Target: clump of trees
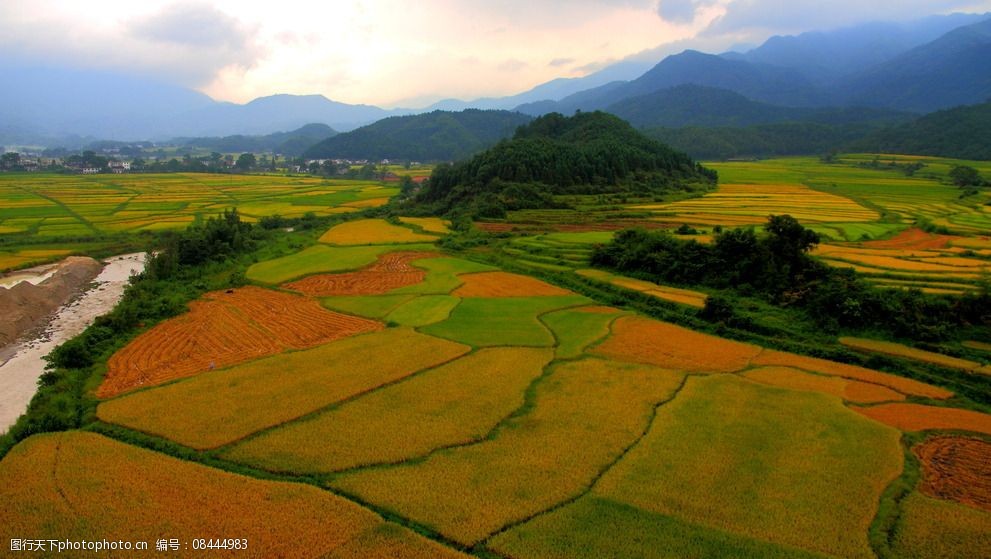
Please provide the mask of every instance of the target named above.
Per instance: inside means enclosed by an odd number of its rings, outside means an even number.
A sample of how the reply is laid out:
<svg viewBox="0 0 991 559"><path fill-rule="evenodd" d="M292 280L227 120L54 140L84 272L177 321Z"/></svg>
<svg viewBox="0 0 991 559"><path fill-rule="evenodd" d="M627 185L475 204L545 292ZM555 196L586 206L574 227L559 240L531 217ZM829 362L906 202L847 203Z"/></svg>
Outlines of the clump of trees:
<svg viewBox="0 0 991 559"><path fill-rule="evenodd" d="M591 264L661 283L712 287L745 296L761 297L777 305L804 313L826 330L868 330L911 339L934 341L949 338L957 327L967 325L991 325L991 293L985 290L977 294L955 297L927 295L917 290L886 290L873 287L851 270L830 267L808 254L819 242L818 234L804 227L790 215L770 216L761 235L751 228L730 230L717 234L712 245L703 245L693 240L683 241L666 232L636 229L619 232L611 243L596 248ZM728 314L724 300L719 300L721 307L706 310L706 316L716 319Z"/></svg>
<svg viewBox="0 0 991 559"><path fill-rule="evenodd" d="M478 217L502 217L508 210L557 207L554 195L622 193L652 194L715 184L717 173L703 167L684 154L646 137L615 116L595 112L577 114L572 117L551 113L519 128L513 139L500 142L494 147L462 162L437 166L427 183L414 199L414 203L432 208L437 213L469 213Z"/></svg>

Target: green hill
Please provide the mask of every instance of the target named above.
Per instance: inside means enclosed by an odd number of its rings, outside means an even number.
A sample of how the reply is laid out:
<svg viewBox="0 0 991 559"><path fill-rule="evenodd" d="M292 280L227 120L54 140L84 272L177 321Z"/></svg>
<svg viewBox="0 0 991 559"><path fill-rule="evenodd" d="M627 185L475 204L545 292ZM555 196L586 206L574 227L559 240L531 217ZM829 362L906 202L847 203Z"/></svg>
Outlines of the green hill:
<svg viewBox="0 0 991 559"><path fill-rule="evenodd" d="M991 101L979 105L963 106L926 115L910 123L876 132L857 142L851 147L855 150L883 153L926 155L976 160L991 160Z"/></svg>
<svg viewBox="0 0 991 559"><path fill-rule="evenodd" d="M531 117L519 113L470 109L460 112L436 111L418 115L385 118L375 123L328 139L313 146L304 153L306 159L334 158L380 160L385 159L431 162L438 161L451 161L468 157L512 135L516 128L530 121Z"/></svg>
<svg viewBox="0 0 991 559"><path fill-rule="evenodd" d="M594 112L567 117L557 113L548 114L518 129L513 139L501 142L492 148L465 161L437 167L424 188L414 197L414 203L437 213L466 211L477 216L500 217L506 210L556 207L554 195L623 193L654 194L712 184L716 179L715 173L702 167L685 154L644 136L626 122L610 114Z"/></svg>

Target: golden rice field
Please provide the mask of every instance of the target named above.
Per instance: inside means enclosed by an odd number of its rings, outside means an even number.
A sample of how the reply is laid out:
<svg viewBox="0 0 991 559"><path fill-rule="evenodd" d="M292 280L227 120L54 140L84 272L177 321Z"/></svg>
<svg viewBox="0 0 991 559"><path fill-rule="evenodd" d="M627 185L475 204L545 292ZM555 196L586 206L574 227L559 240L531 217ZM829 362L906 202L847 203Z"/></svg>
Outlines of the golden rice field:
<svg viewBox="0 0 991 559"><path fill-rule="evenodd" d="M137 557L153 553L158 538L178 538L190 548L170 556L193 557L209 555L256 557L348 557L356 542L374 542L361 557L465 557L387 521L366 508L308 485L254 479L191 463L85 432L68 432L35 436L18 445L0 464L0 491L5 506L0 507L0 523L4 536L82 541L102 539L150 542L151 552L130 554ZM246 551L192 550L193 538L239 538L247 541ZM76 557L100 555L89 551L67 554Z"/></svg>
<svg viewBox="0 0 991 559"><path fill-rule="evenodd" d="M343 223L333 227L320 237L320 242L335 245L347 246L354 245L387 244L431 242L437 240L438 236L418 233L409 228L392 224L382 219L362 219Z"/></svg>

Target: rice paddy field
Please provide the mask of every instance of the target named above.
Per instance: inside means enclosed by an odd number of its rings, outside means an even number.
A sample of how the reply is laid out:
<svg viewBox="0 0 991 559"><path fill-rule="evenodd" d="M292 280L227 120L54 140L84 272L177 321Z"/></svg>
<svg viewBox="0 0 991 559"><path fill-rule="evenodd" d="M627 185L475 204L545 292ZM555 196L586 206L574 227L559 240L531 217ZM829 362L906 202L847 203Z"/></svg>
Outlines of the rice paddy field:
<svg viewBox="0 0 991 559"><path fill-rule="evenodd" d="M95 233L126 232L160 229L178 229L236 206L242 216L250 220L278 214L287 217L298 217L308 212L323 215L352 212L371 205L381 205L399 190L383 184L343 180L263 175L175 174L94 175L0 174L0 234L25 233L42 237L87 236Z"/></svg>
<svg viewBox="0 0 991 559"><path fill-rule="evenodd" d="M31 436L0 460L0 534L12 537L157 539L211 533L250 540L242 557L539 558L653 557L842 558L991 557L991 500L987 465L991 460L991 417L951 390L886 370L883 358L858 366L737 341L651 318L577 292L576 284L518 273L520 269L557 270L576 282L595 282L661 299L693 314L708 295L590 270L586 260L595 244L608 241L613 231L549 231L511 237L501 249L521 251L512 272L473 260L472 252L448 253L439 243L445 222L363 219L330 228L313 246L248 268L249 287L203 294L185 313L145 329L98 368L102 380L83 387L96 409L84 430ZM816 227L892 225L869 240L833 238L828 245L867 251L919 251L923 256L875 255L935 266L977 268L949 258L981 260L981 237L960 229L940 236L916 233L906 217L856 196L853 185L881 172L844 165L849 186L829 191L791 161L724 164L722 206L740 205L740 212L719 214L702 198L649 212L735 216L738 224L788 203L803 203ZM932 355L850 339L856 351L925 360ZM759 197L746 194L761 180L782 180ZM938 182L921 175L912 188L940 192Z"/></svg>

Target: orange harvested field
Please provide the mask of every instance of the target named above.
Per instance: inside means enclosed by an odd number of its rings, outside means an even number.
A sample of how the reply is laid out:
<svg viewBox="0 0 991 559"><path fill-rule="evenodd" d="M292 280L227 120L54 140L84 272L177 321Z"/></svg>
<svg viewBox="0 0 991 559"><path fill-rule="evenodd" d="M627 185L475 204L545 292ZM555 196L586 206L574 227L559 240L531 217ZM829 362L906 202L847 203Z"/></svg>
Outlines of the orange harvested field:
<svg viewBox="0 0 991 559"><path fill-rule="evenodd" d="M848 401L859 403L873 403L904 400L905 396L886 387L835 377L817 375L787 367L775 367L763 367L746 372L744 376L750 379L764 384L797 390L819 392L836 396Z"/></svg>
<svg viewBox="0 0 991 559"><path fill-rule="evenodd" d="M912 228L901 232L896 236L886 240L880 240L865 242L861 246L872 248L897 249L941 249L946 247L956 238L948 235L938 235L929 233L917 228Z"/></svg>
<svg viewBox="0 0 991 559"><path fill-rule="evenodd" d="M761 348L700 333L667 323L635 316L619 318L613 325L611 335L602 343L593 349L592 353L615 359L654 365L664 368L688 372L711 373L725 373L738 371L747 367L752 359L761 352Z"/></svg>
<svg viewBox="0 0 991 559"><path fill-rule="evenodd" d="M97 397L108 398L142 387L155 385L277 353L289 349L303 349L357 334L383 329L382 323L325 310L317 301L301 296L249 286L225 292L212 292L191 303L189 312L160 324L139 336L109 359L105 378L97 391Z"/></svg>
<svg viewBox="0 0 991 559"><path fill-rule="evenodd" d="M923 493L936 498L952 500L991 512L991 443L977 439L953 436L940 436L931 438L913 448L913 452L921 461L923 468L923 477L920 488Z"/></svg>
<svg viewBox="0 0 991 559"><path fill-rule="evenodd" d="M894 403L868 407L855 407L854 410L867 417L905 431L944 430L960 430L991 434L991 415L968 410L903 403Z"/></svg>
<svg viewBox="0 0 991 559"><path fill-rule="evenodd" d="M485 272L459 275L459 278L464 281L463 285L454 291L452 295L462 297L519 297L572 295L572 292L527 276L498 271L496 272Z"/></svg>
<svg viewBox="0 0 991 559"><path fill-rule="evenodd" d="M949 368L958 369L966 371L977 371L983 366L979 363L941 354L918 349L892 342L849 337L842 337L838 339L842 345L859 350L910 359Z"/></svg>
<svg viewBox="0 0 991 559"><path fill-rule="evenodd" d="M765 350L751 361L755 365L770 365L791 367L817 373L857 380L890 388L903 394L939 399L946 399L952 397L953 393L944 389L910 379L861 367L822 359L798 355L774 350Z"/></svg>
<svg viewBox="0 0 991 559"><path fill-rule="evenodd" d="M339 274L319 274L286 284L283 287L317 297L383 294L395 289L421 283L426 275L425 270L413 267L411 263L417 259L441 257L440 253L428 252L413 252L407 251L390 253L380 256L376 262L359 271Z"/></svg>
<svg viewBox="0 0 991 559"><path fill-rule="evenodd" d="M35 534L35 538L76 541L102 539L149 542L152 547L159 538L176 538L186 543L195 538L234 538L247 540L247 549L197 551L191 547L162 555L170 557L269 557L293 558L314 557L464 557L401 527L388 523L368 509L309 485L252 479L128 445L96 434L81 432L67 432L30 437L13 449L0 464L0 524L6 534ZM148 557L155 552L85 552L67 552L68 557ZM356 544L368 545L368 554L354 554ZM38 555L52 558L55 551Z"/></svg>

